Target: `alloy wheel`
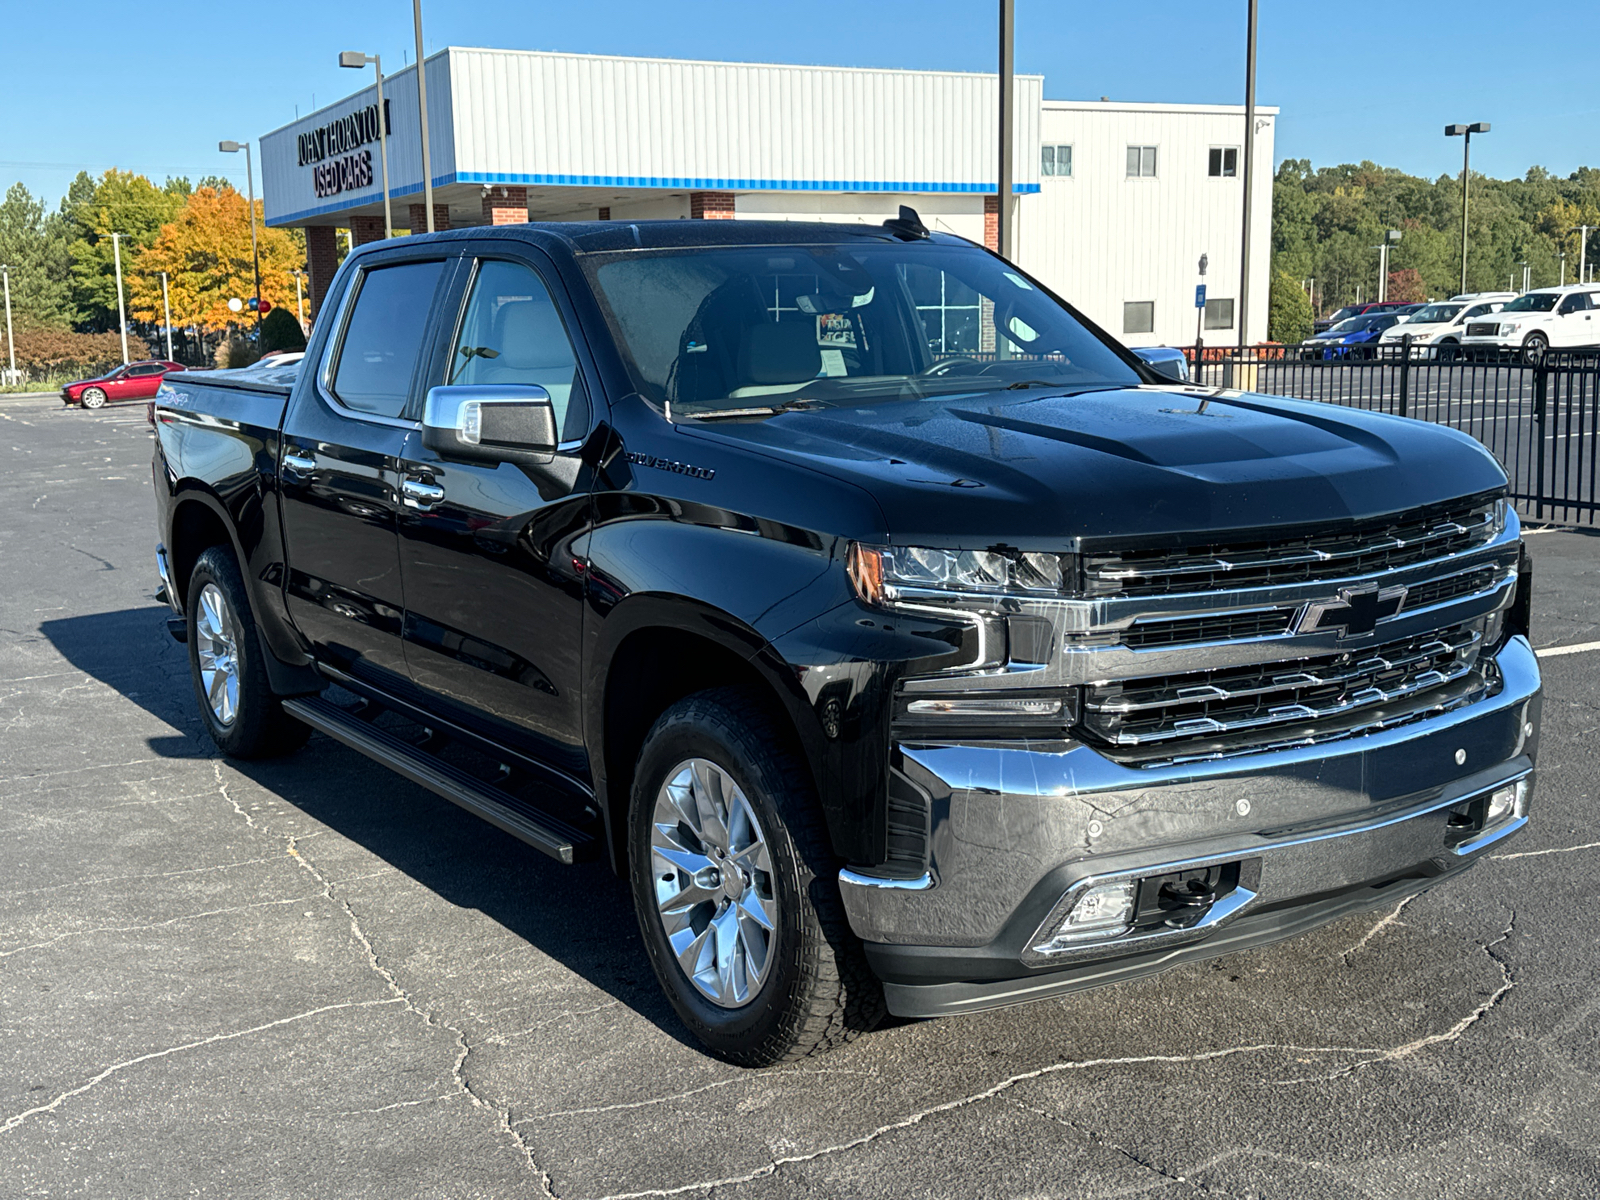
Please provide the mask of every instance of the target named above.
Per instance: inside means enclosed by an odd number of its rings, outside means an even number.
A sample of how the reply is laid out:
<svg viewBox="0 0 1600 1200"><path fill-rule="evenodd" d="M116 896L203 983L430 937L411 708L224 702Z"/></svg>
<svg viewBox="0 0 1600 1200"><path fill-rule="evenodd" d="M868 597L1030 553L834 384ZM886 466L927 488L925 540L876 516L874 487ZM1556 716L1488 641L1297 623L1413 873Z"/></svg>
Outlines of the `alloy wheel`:
<svg viewBox="0 0 1600 1200"><path fill-rule="evenodd" d="M722 1008L738 1008L752 1001L772 973L778 911L771 856L763 830L747 797L728 772L709 760L695 757L672 767L658 793L653 810L650 851L658 918L680 968L703 997Z"/></svg>
<svg viewBox="0 0 1600 1200"><path fill-rule="evenodd" d="M100 388L88 388L81 394L81 401L84 408L97 409L104 405L106 398L105 393Z"/></svg>
<svg viewBox="0 0 1600 1200"><path fill-rule="evenodd" d="M214 583L207 582L200 592L195 615L196 648L202 685L208 704L217 722L223 726L231 726L237 714L239 698L238 624L224 595Z"/></svg>

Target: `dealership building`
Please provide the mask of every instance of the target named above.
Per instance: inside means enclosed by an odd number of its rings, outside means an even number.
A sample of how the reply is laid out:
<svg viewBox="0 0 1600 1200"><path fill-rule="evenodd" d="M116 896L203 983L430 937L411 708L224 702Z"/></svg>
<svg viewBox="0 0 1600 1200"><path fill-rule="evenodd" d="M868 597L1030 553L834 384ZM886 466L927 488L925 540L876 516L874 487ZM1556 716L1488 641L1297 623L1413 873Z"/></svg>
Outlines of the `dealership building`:
<svg viewBox="0 0 1600 1200"><path fill-rule="evenodd" d="M880 222L910 204L930 227L996 246L998 88L992 74L705 62L449 47L425 60L435 228L556 220L737 219ZM1045 100L1042 76L1020 75L1015 82L1015 259L1027 270L1130 345L1192 343L1202 321L1207 342L1235 343L1242 211L1243 107ZM340 228L353 246L383 238L385 229L376 88L371 86L259 139L266 222L306 229L313 310L326 291L338 259ZM391 208L396 232L426 228L416 67L384 79ZM1259 108L1249 338L1265 340L1270 251L1274 108ZM1200 255L1209 259L1207 305L1195 306Z"/></svg>

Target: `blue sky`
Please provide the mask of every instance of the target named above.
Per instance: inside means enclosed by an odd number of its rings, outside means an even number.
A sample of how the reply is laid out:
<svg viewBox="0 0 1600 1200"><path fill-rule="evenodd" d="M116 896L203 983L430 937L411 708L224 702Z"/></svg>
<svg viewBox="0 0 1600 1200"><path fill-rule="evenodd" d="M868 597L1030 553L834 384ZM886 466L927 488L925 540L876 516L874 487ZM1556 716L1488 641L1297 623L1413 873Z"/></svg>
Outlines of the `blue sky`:
<svg viewBox="0 0 1600 1200"><path fill-rule="evenodd" d="M0 82L0 189L19 179L54 203L76 170L120 166L153 176L223 174L244 182L241 160L215 152L218 139L249 139L347 93L364 80L334 65L340 49L375 51L398 67L412 50L408 0L346 4L290 0L227 6L181 0L139 5L101 0L49 3L8 0L3 21L7 68ZM1441 136L1449 121L1491 121L1493 134L1474 139L1474 166L1494 176L1520 175L1535 163L1564 176L1580 165L1600 166L1600 87L1562 47L1592 47L1600 33L1600 2L1523 5L1466 0L1335 6L1292 0L1261 0L1258 102L1282 107L1276 154L1326 164L1368 159L1430 177L1460 170L1460 142ZM994 0L606 0L566 3L423 0L428 52L452 44L636 55L982 71L994 69ZM1245 2L1017 0L1017 70L1044 74L1047 97L1182 102L1242 102Z"/></svg>

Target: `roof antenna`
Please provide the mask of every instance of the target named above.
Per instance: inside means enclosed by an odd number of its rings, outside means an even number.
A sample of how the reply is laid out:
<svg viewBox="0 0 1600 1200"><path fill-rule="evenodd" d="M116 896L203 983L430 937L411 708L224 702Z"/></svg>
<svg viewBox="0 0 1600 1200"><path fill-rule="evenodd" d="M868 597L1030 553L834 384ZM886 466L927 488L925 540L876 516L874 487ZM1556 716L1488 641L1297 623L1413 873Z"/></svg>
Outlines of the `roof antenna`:
<svg viewBox="0 0 1600 1200"><path fill-rule="evenodd" d="M672 417L671 412L670 399L664 399L664 409L665 419L670 423L672 423Z"/></svg>
<svg viewBox="0 0 1600 1200"><path fill-rule="evenodd" d="M883 226L890 232L902 240L922 240L930 237L930 232L923 222L915 209L907 205L899 205L899 217L883 221Z"/></svg>

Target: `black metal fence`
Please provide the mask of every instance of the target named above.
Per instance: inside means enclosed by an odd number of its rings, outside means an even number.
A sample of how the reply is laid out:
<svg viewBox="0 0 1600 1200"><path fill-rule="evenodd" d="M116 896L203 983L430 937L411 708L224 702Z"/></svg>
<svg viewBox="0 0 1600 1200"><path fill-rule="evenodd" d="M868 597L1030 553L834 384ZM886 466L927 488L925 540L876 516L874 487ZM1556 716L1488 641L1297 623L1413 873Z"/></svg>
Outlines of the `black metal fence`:
<svg viewBox="0 0 1600 1200"><path fill-rule="evenodd" d="M1350 347L1368 352L1364 357L1322 358L1323 347L1287 345L1230 350L1203 349L1198 363L1193 348L1187 350L1195 383L1231 387L1384 412L1444 424L1473 435L1499 458L1510 478L1512 496L1526 516L1568 524L1600 525L1600 351L1547 352L1535 363L1514 356L1490 359L1440 358L1427 347Z"/></svg>

